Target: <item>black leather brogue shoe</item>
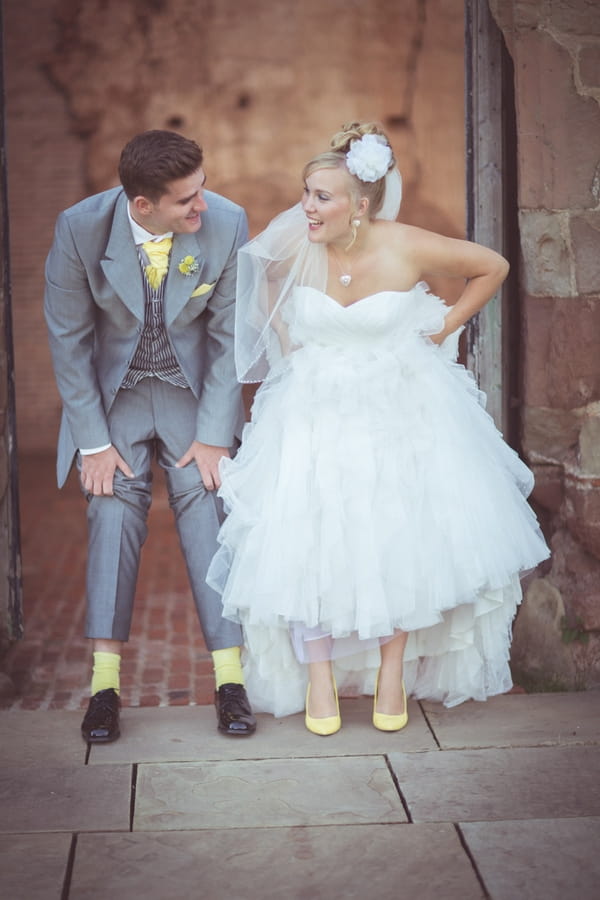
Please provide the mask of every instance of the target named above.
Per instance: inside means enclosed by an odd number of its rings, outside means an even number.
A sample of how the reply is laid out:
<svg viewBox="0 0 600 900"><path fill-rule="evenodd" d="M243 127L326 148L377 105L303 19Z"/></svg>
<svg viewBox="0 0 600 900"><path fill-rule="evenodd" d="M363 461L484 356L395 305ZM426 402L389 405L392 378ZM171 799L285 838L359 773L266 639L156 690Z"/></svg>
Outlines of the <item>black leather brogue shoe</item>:
<svg viewBox="0 0 600 900"><path fill-rule="evenodd" d="M219 731L224 734L234 736L250 736L256 729L256 720L252 713L250 705L244 686L236 683L227 683L220 686L215 693L215 704Z"/></svg>
<svg viewBox="0 0 600 900"><path fill-rule="evenodd" d="M120 697L114 689L110 688L98 692L91 697L81 728L83 739L90 743L102 743L114 741L120 736L119 720L120 708Z"/></svg>

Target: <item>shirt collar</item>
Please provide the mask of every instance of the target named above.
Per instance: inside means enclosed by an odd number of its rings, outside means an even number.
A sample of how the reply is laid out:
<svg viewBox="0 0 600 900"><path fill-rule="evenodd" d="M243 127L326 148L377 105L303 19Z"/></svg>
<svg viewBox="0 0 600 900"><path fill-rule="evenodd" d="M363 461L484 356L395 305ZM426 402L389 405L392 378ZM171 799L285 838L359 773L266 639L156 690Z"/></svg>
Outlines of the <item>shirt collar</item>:
<svg viewBox="0 0 600 900"><path fill-rule="evenodd" d="M127 204L127 213L134 241L137 247L138 246L148 241L159 241L165 238L169 238L173 236L173 232L170 231L160 235L156 235L149 232L133 219L130 208L129 201Z"/></svg>

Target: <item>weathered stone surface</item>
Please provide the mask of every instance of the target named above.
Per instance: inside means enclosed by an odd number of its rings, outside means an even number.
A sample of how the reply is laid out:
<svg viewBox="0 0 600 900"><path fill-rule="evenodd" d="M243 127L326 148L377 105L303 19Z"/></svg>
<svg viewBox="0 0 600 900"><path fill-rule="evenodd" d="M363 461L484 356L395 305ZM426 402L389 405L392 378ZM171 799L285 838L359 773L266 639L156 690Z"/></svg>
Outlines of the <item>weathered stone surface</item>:
<svg viewBox="0 0 600 900"><path fill-rule="evenodd" d="M565 489L566 501L565 506L566 522L569 529L587 551L600 560L600 479L591 479L584 476L568 472L565 478ZM597 575L600 576L600 567Z"/></svg>
<svg viewBox="0 0 600 900"><path fill-rule="evenodd" d="M550 351L553 315L559 301L552 297L535 297L525 294L522 298L522 354L523 376L523 400L525 406L550 406L547 369Z"/></svg>
<svg viewBox="0 0 600 900"><path fill-rule="evenodd" d="M591 702L588 693L580 692L522 694L505 694L493 697L484 702L470 701L451 708L427 701L422 701L423 710L441 750L511 747L539 747L594 744L600 746L600 696L596 716L590 715Z"/></svg>
<svg viewBox="0 0 600 900"><path fill-rule="evenodd" d="M567 297L572 295L571 263L568 239L568 217L565 213L542 210L521 210L519 214L521 241L521 248L525 263L523 275L525 289L530 295L539 296Z"/></svg>
<svg viewBox="0 0 600 900"><path fill-rule="evenodd" d="M164 900L170 896L178 900L232 900L341 900L354 900L414 897L423 900L483 900L484 895L476 875L453 826L447 824L419 825L357 825L290 828L217 829L198 832L147 832L122 835L106 834L78 836L71 888L73 900Z"/></svg>
<svg viewBox="0 0 600 900"><path fill-rule="evenodd" d="M408 188L417 187L425 202L444 208L456 204L455 228L462 229L464 200L463 31L461 10L442 0L428 0L426 16L418 2L399 5L391 0L349 6L344 0L306 0L301 4L225 0L199 8L197 0L179 0L150 6L131 0L107 0L107 14L99 14L96 5L74 0L56 0L59 40L48 64L53 77L65 93L75 126L87 142L87 180L98 191L114 183L120 146L133 134L146 128L174 128L200 140L205 150L211 187L247 207L252 233L263 227L273 215L300 199L300 171L311 155L326 148L331 133L344 122L364 118L390 123L390 133ZM432 127L446 136L442 145L428 139ZM369 65L357 67L352 63L368 48ZM445 143L456 139L456 153L445 153ZM326 57L328 77L323 79L323 61ZM326 34L337 34L333 43Z"/></svg>
<svg viewBox="0 0 600 900"><path fill-rule="evenodd" d="M214 762L151 764L140 765L138 771L134 825L135 831L194 830L217 828L269 827L295 825L332 825L406 822L406 814L382 755L357 757L333 757L325 759L245 760Z"/></svg>
<svg viewBox="0 0 600 900"><path fill-rule="evenodd" d="M591 476L600 476L600 403L590 405L589 412L583 422L579 436L579 457L580 467L582 471Z"/></svg>
<svg viewBox="0 0 600 900"><path fill-rule="evenodd" d="M562 408L582 407L600 398L600 299L589 297L584 299L550 298L538 298L525 295L523 303L524 335L524 399L527 406Z"/></svg>
<svg viewBox="0 0 600 900"><path fill-rule="evenodd" d="M422 701L423 711L442 750L482 749L486 747L542 747L590 744L600 745L600 702L591 710L594 705L585 691L565 693L529 694L501 694L482 703L474 699L448 709L437 703Z"/></svg>
<svg viewBox="0 0 600 900"><path fill-rule="evenodd" d="M489 4L493 16L498 25L510 36L520 28L536 28L542 20L545 3L538 0L513 0L509 3L504 0L490 0Z"/></svg>
<svg viewBox="0 0 600 900"><path fill-rule="evenodd" d="M600 88L600 44L596 44L592 46L584 46L580 48L578 57L579 75L583 86L587 88Z"/></svg>
<svg viewBox="0 0 600 900"><path fill-rule="evenodd" d="M118 765L90 767L84 765L72 766L39 765L34 768L12 766L0 768L0 833L119 830L127 832L129 825L131 767ZM82 803L81 797L88 797L88 802Z"/></svg>
<svg viewBox="0 0 600 900"><path fill-rule="evenodd" d="M564 488L563 484L564 476L562 465L534 465L535 484L530 498L534 504L552 514L556 514L560 510L564 496Z"/></svg>
<svg viewBox="0 0 600 900"><path fill-rule="evenodd" d="M18 834L0 835L0 856L2 863L0 870L0 893L5 898L14 900L58 900L63 893L63 884L68 865L68 859L72 838L70 833L64 834Z"/></svg>
<svg viewBox="0 0 600 900"><path fill-rule="evenodd" d="M37 768L44 765L61 766L84 767L86 758L87 745L82 741L80 733L81 711L53 710L47 717L40 717L37 710L3 710L1 716L0 766L6 769L12 766Z"/></svg>
<svg viewBox="0 0 600 900"><path fill-rule="evenodd" d="M562 460L577 447L579 438L582 417L578 410L560 409L554 409L546 407L526 407L523 412L523 449L529 461L552 463Z"/></svg>
<svg viewBox="0 0 600 900"><path fill-rule="evenodd" d="M547 33L539 30L523 29L513 36L512 45L517 93L517 115L519 150L519 205L525 208L570 209L594 207L592 185L598 161L598 147L600 143L600 110L595 99L578 94L574 79L574 62L569 52L561 46ZM574 4L565 4L564 8L572 11Z"/></svg>
<svg viewBox="0 0 600 900"><path fill-rule="evenodd" d="M589 479L600 479L600 402L593 402L587 406L568 409L544 407L525 407L523 411L523 449L528 459L533 463L557 464L564 463L574 479L579 479L586 484L586 489L593 486Z"/></svg>
<svg viewBox="0 0 600 900"><path fill-rule="evenodd" d="M597 896L600 879L600 817L565 818L461 824L460 828L490 896L497 900L572 900L592 900ZM557 802L556 817L561 815L560 806Z"/></svg>
<svg viewBox="0 0 600 900"><path fill-rule="evenodd" d="M600 19L597 0L563 0L563 2L556 2L556 0L544 0L550 12L549 23L552 27L570 35L575 35L588 38L592 36L600 36Z"/></svg>
<svg viewBox="0 0 600 900"><path fill-rule="evenodd" d="M584 547L577 537L567 526L564 520L559 521L551 541L552 554L550 570L547 579L560 595L564 609L558 616L562 645L556 657L558 667L564 650L569 654L574 672L573 687L590 687L600 684L600 633L593 630L598 628L600 609L600 561ZM555 659L549 651L544 675L540 674L538 657L532 661L538 667L530 673L534 681L548 676L553 670ZM524 651L518 663L527 671L526 634L522 642L519 635L519 641ZM532 622L533 632L531 639L535 641L535 617ZM521 612L516 619L518 627Z"/></svg>
<svg viewBox="0 0 600 900"><path fill-rule="evenodd" d="M7 698L15 696L15 688L14 684L12 680L6 673L0 672L0 698Z"/></svg>
<svg viewBox="0 0 600 900"><path fill-rule="evenodd" d="M511 652L511 668L518 683L525 681L539 690L559 689L570 690L576 686L576 668L569 649L562 641L561 624L565 615L565 606L559 590L546 578L536 578L527 588L513 628L513 640Z"/></svg>
<svg viewBox="0 0 600 900"><path fill-rule="evenodd" d="M389 735L367 727L372 715L372 698L362 697L355 699L342 699L340 703L343 726L341 730L326 741L315 741L314 736L305 728L303 713L287 717L283 721L267 714L259 714L257 731L250 741L226 741L216 730L214 707L166 707L159 710L150 707L128 708L121 715L122 731L125 738L107 745L92 745L89 764L155 762L184 762L200 758L209 761L226 761L263 758L292 759L306 757L384 755L389 748ZM410 699L409 704L409 724L403 731L403 747L408 752L422 752L436 747L430 730L420 713L417 701Z"/></svg>
<svg viewBox="0 0 600 900"><path fill-rule="evenodd" d="M572 241L576 270L576 278L577 288L580 293L600 293L600 212L586 212L586 213L571 216L571 229Z"/></svg>
<svg viewBox="0 0 600 900"><path fill-rule="evenodd" d="M582 626L587 632L595 631L600 632L600 586L598 590L587 593L582 593L578 594L577 603L577 613Z"/></svg>
<svg viewBox="0 0 600 900"><path fill-rule="evenodd" d="M389 753L389 759L413 822L469 822L511 819L553 818L559 809L562 817L600 815L600 757L597 746L565 746L541 753L538 748L516 748L472 750L457 750L418 754Z"/></svg>

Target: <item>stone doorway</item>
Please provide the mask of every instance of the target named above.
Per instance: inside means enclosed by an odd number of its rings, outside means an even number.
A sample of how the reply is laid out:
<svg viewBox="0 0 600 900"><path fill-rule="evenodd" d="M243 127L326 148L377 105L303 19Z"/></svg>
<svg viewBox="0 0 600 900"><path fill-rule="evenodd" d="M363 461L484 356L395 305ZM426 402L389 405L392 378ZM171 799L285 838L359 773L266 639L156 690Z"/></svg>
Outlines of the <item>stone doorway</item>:
<svg viewBox="0 0 600 900"><path fill-rule="evenodd" d="M199 138L205 148L211 187L246 205L254 234L279 210L297 201L301 166L343 121L372 118L381 121L390 135L404 175L403 220L457 237L464 235L466 217L471 237L505 249L504 230L486 233L486 201L480 193L480 206L465 210L465 170L464 58L468 55L472 71L493 26L485 0L468 0L466 10L478 23L471 28L471 45L464 46L464 4L458 0L375 0L368 4L314 0L300 4L254 0L255 21L251 22L236 0L218 0L202 19L202 34L191 43L189 20L199 12L195 0L145 4L130 0L100 5L62 0L25 0L4 12L9 208L19 453L53 456L59 410L41 312L44 253L30 255L29 247L49 247L57 212L87 194L113 185L119 149L133 132L153 127L173 128ZM467 357L499 410L506 406L506 385L497 377L502 368L502 303L499 299L491 322L480 323L467 337ZM472 146L479 149L469 175L473 189L486 181L489 165L481 151L498 136L497 70L485 96L481 76L487 65L482 57L472 83L470 105ZM20 635L20 582L13 606L11 640ZM458 295L459 285L442 282L431 287L451 301ZM10 541L14 569L18 564L18 518L14 516ZM198 58L190 86L182 91L183 75L194 52ZM28 192L36 196L36 215L33 220L21 199ZM480 112L488 104L485 120L493 132L482 133ZM14 422L7 435L14 449Z"/></svg>

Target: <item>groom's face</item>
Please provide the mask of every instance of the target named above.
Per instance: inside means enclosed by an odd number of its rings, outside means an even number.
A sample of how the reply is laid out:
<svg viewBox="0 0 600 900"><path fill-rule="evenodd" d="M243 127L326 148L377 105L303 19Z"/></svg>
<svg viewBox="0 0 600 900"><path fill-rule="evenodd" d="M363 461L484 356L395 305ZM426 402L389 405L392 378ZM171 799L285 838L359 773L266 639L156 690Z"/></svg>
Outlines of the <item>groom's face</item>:
<svg viewBox="0 0 600 900"><path fill-rule="evenodd" d="M150 233L161 234L170 231L176 234L183 233L196 233L202 225L201 214L208 208L204 196L204 185L206 180L205 171L201 168L189 176L169 182L167 191L154 203L148 201L142 224Z"/></svg>

